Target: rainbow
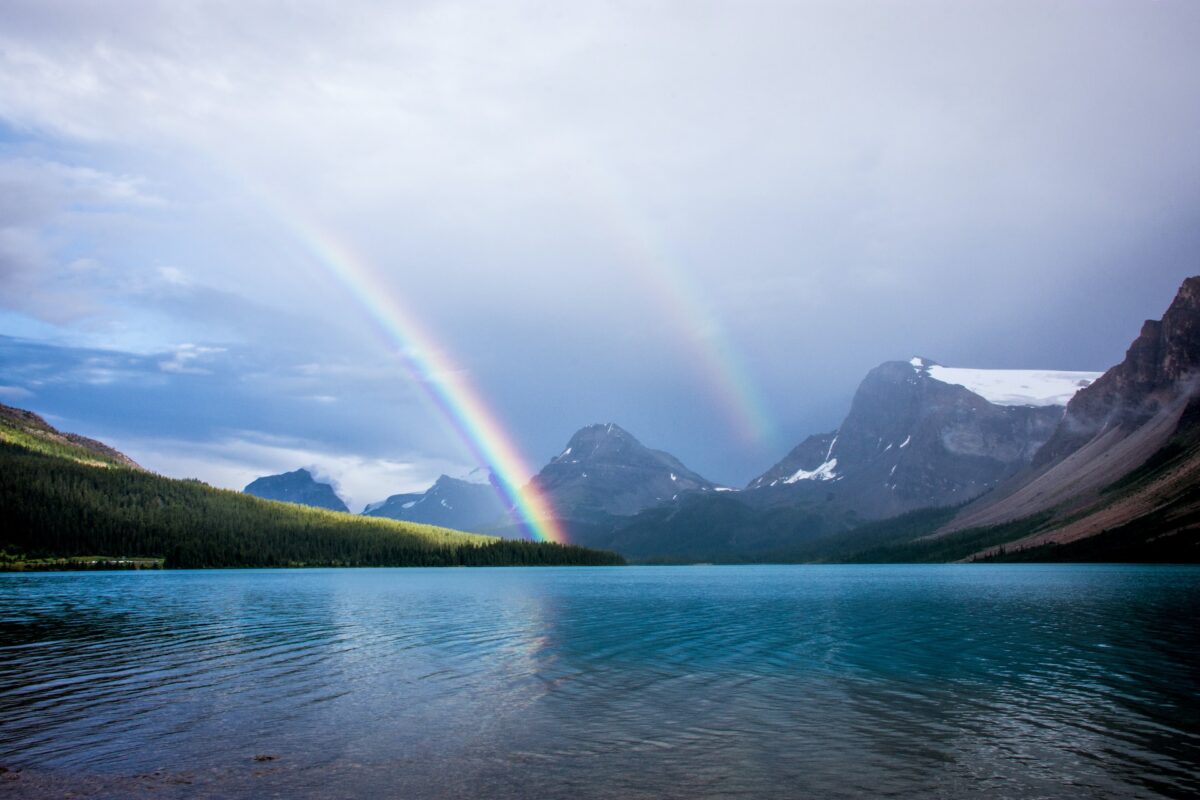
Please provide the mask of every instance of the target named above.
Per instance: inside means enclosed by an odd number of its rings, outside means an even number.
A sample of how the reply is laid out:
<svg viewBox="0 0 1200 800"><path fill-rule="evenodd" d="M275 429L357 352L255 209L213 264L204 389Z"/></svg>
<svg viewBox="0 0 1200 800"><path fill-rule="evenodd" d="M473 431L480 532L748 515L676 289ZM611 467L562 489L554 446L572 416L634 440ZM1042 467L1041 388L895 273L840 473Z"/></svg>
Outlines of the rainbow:
<svg viewBox="0 0 1200 800"><path fill-rule="evenodd" d="M703 300L702 293L650 225L646 214L637 212L631 192L623 191L613 176L602 172L593 164L590 170L583 169L578 173L584 198L591 198L594 218L607 228L608 237L614 243L623 262L653 295L656 309L666 314L672 327L690 350L693 362L724 408L733 429L744 442L752 443L773 440L774 426L755 385L720 321Z"/></svg>
<svg viewBox="0 0 1200 800"><path fill-rule="evenodd" d="M299 239L321 267L327 270L368 313L391 344L397 347L411 373L480 464L489 467L504 499L519 517L523 527L535 540L564 544L568 541L565 532L554 516L551 505L532 482L522 487L520 483L533 474L513 442L480 394L437 344L435 339L399 301L364 259L330 232L307 218L303 225L296 226ZM298 213L289 213L280 219L296 221Z"/></svg>

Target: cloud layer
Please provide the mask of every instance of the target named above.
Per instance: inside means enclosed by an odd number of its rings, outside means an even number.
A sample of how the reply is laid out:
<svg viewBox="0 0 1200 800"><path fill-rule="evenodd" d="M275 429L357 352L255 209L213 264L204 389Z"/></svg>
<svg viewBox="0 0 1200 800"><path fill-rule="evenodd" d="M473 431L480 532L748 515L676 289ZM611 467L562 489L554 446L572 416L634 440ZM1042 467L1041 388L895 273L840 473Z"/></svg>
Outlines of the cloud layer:
<svg viewBox="0 0 1200 800"><path fill-rule="evenodd" d="M860 375L880 361L919 353L953 365L1101 370L1117 360L1143 318L1160 314L1182 276L1196 271L1200 218L1200 8L1191 2L1037 2L638 4L311 3L8 3L0 41L0 333L158 358L158 375L212 387L239 386L239 404L207 409L221 424L175 415L175 437L198 441L220 429L270 432L304 397L312 407L279 432L349 454L363 428L389 429L383 444L432 465L463 462L464 455L354 294L314 256L314 230L332 231L369 263L377 289L403 298L495 407L532 463L541 464L579 425L612 419L719 482L742 483L809 432L834 427ZM749 397L770 422L748 439L737 406ZM120 411L86 412L81 402L71 413L121 432ZM365 377L349 413L343 372ZM6 371L0 381L18 391L41 392ZM315 365L310 376L263 364Z"/></svg>

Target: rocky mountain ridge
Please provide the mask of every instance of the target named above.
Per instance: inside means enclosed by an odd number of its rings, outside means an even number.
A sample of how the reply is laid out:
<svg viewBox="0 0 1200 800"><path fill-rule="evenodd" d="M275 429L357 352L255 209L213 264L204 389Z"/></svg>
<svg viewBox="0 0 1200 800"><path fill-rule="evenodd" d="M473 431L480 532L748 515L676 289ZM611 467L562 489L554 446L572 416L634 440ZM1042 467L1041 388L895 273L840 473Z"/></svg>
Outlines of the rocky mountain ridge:
<svg viewBox="0 0 1200 800"><path fill-rule="evenodd" d="M942 537L968 529L1007 524L1040 516L1045 518L1026 536L1005 546L1009 550L1065 545L1114 532L1151 529L1159 537L1190 533L1200 526L1200 276L1187 279L1161 320L1147 320L1122 361L1073 398L1053 436L1026 469L989 496L967 507L939 532ZM994 555L995 546L981 550L978 555Z"/></svg>

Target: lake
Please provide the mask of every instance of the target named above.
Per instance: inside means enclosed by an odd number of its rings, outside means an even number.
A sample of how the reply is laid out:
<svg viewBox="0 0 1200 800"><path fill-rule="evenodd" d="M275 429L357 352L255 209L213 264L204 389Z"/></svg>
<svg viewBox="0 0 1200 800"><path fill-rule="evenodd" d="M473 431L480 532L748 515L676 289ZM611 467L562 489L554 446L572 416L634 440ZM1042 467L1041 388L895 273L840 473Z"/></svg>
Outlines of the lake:
<svg viewBox="0 0 1200 800"><path fill-rule="evenodd" d="M32 797L72 792L81 797L650 798L946 797L1182 797L1200 794L1200 568L1092 565L940 565L932 566L756 566L500 569L400 569L0 574L0 766L0 794Z"/></svg>

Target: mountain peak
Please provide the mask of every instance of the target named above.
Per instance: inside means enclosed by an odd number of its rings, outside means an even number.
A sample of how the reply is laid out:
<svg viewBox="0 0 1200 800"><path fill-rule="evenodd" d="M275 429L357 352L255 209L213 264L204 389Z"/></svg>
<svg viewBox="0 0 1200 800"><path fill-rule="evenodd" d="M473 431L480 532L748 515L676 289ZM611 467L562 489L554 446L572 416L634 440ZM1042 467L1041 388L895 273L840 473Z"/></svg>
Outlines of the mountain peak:
<svg viewBox="0 0 1200 800"><path fill-rule="evenodd" d="M1174 408L1197 391L1195 377L1200 371L1200 275L1185 280L1161 320L1147 320L1126 353L1125 359L1075 395L1069 404L1063 422L1051 440L1036 456L1035 465L1042 466L1064 457L1103 432L1116 429L1133 430L1162 412Z"/></svg>
<svg viewBox="0 0 1200 800"><path fill-rule="evenodd" d="M622 452L644 449L643 445L631 434L616 424L611 422L588 425L578 430L569 440L565 449L550 462L579 463L585 461L604 460L610 458L619 458Z"/></svg>
<svg viewBox="0 0 1200 800"><path fill-rule="evenodd" d="M617 424L609 422L589 425L577 431L560 454L553 458L533 480L540 490L548 497L561 517L588 517L598 515L629 515L658 503L671 500L682 492L712 490L715 485L686 467L672 455L648 448Z"/></svg>
<svg viewBox="0 0 1200 800"><path fill-rule="evenodd" d="M606 438L626 439L637 441L635 437L617 424L612 422L590 424L580 429L572 436L572 440L583 438L587 439Z"/></svg>
<svg viewBox="0 0 1200 800"><path fill-rule="evenodd" d="M809 437L749 486L751 502L766 504L807 503L849 509L862 518L876 518L925 507L958 504L981 493L1027 465L1035 452L1051 435L1063 409L1049 399L1065 392L1068 397L1079 388L1067 378L1065 390L1047 377L1051 390L1031 380L1029 371L951 369L921 356L907 361L888 361L871 370L860 384L848 414L837 431Z"/></svg>
<svg viewBox="0 0 1200 800"><path fill-rule="evenodd" d="M1200 371L1200 277L1188 277L1161 319L1146 321L1121 362L1072 398L1051 439L1035 454L1032 470L1004 491L965 509L944 531L995 525L1036 514L1051 512L1061 524L1025 543L1067 542L1093 535L1122 532L1121 539L1133 537L1138 529L1153 533L1155 539L1166 540L1196 517L1195 476L1200 470L1194 442L1200 441L1196 376ZM1138 470L1140 478L1120 491L1113 491L1132 470Z"/></svg>
<svg viewBox="0 0 1200 800"><path fill-rule="evenodd" d="M264 499L295 503L348 513L348 508L329 483L317 481L312 471L305 466L289 472L257 478L243 489L244 493Z"/></svg>

